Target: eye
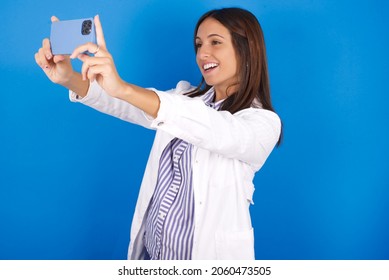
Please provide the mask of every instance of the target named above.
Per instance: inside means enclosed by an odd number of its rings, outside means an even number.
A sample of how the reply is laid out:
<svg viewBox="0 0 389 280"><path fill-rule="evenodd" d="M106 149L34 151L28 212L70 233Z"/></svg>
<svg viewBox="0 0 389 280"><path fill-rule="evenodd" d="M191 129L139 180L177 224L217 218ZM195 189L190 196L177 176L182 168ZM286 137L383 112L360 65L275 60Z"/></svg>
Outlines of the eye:
<svg viewBox="0 0 389 280"><path fill-rule="evenodd" d="M202 45L202 43L198 42L195 43L195 48L196 50L200 48Z"/></svg>
<svg viewBox="0 0 389 280"><path fill-rule="evenodd" d="M221 44L221 42L217 40L212 40L211 44L212 42L212 45L216 45Z"/></svg>

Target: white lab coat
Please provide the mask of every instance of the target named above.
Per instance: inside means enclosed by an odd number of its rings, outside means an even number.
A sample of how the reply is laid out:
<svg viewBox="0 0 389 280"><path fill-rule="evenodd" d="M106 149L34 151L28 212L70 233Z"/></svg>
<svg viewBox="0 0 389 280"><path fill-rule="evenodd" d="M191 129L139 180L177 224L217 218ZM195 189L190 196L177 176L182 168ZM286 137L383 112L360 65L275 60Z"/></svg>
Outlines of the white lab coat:
<svg viewBox="0 0 389 280"><path fill-rule="evenodd" d="M195 223L192 259L254 259L254 237L249 210L254 190L253 180L255 172L259 170L271 152L279 138L281 125L279 117L271 111L255 108L244 109L234 114L224 111L217 111L205 105L201 98L190 98L181 94L192 89L188 82L180 81L175 89L165 92L154 90L160 98L160 108L156 119L150 118L141 111L128 103L111 97L95 82L91 84L87 96L78 100L75 93L70 92L70 99L75 102L80 102L100 111L122 119L157 131L145 171L132 223L128 259L143 259L145 250L143 242L145 214L156 185L160 156L167 145L175 136L193 144L193 186L195 201Z"/></svg>

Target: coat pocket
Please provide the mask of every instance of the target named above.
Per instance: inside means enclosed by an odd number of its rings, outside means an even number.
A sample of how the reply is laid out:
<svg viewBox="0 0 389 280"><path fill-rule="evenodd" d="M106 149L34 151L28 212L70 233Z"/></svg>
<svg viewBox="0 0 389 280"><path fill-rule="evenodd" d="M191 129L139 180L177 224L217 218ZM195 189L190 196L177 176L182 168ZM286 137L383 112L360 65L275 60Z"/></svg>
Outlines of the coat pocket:
<svg viewBox="0 0 389 280"><path fill-rule="evenodd" d="M216 249L217 259L226 260L251 260L255 259L254 246L254 235L253 228L249 229L249 230L229 232L222 231L215 233L216 243Z"/></svg>
<svg viewBox="0 0 389 280"><path fill-rule="evenodd" d="M253 199L253 195L255 190L255 188L252 182L251 182L249 183L245 186L244 192L245 196L245 197L249 203L253 205L254 203Z"/></svg>

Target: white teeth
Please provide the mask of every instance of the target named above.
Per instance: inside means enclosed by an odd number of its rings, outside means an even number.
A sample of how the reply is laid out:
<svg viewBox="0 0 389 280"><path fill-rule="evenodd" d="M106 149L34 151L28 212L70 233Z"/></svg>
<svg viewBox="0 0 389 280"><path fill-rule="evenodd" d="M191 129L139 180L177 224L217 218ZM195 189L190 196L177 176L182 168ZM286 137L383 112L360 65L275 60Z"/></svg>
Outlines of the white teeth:
<svg viewBox="0 0 389 280"><path fill-rule="evenodd" d="M218 64L214 63L208 63L204 65L203 68L205 70L209 70L207 69L213 68L218 66Z"/></svg>

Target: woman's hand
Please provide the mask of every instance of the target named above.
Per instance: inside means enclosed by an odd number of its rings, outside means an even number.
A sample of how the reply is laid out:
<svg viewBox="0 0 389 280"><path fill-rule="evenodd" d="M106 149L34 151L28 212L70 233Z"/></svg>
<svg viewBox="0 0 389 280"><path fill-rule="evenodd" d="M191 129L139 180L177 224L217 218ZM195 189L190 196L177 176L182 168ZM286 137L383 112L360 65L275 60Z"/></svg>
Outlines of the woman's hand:
<svg viewBox="0 0 389 280"><path fill-rule="evenodd" d="M99 16L97 15L94 19L96 33L97 45L93 43L87 43L76 48L70 56L71 59L78 58L83 62L81 73L83 80L89 79L91 81L96 80L105 91L112 96L119 97L124 91L126 83L122 80L118 74L112 57L107 49ZM95 56L90 56L84 53L87 51Z"/></svg>
<svg viewBox="0 0 389 280"><path fill-rule="evenodd" d="M51 47L49 39L45 38L42 43L42 46L35 55L35 60L38 65L42 68L44 72L47 76L52 82L57 84L66 85L69 81L74 73L70 60L68 56L60 55L53 55L51 51ZM59 21L58 17L52 16L51 19L52 22Z"/></svg>
<svg viewBox="0 0 389 280"><path fill-rule="evenodd" d="M109 94L114 97L119 98L137 107L150 116L156 117L158 112L160 103L159 98L155 92L133 85L129 84L122 80L118 74L112 57L107 49L99 16L95 16L94 21L95 22L97 45L92 43L87 43L76 48L70 56L56 55L54 57L51 51L50 41L44 38L42 46L35 55L36 63L40 66L51 81L64 86L75 93L80 97L84 97L88 94L89 82L96 80L103 89ZM83 62L81 74L73 70L70 59L78 58ZM58 21L57 17L52 17L52 21ZM87 52L95 56L90 56L84 53Z"/></svg>

